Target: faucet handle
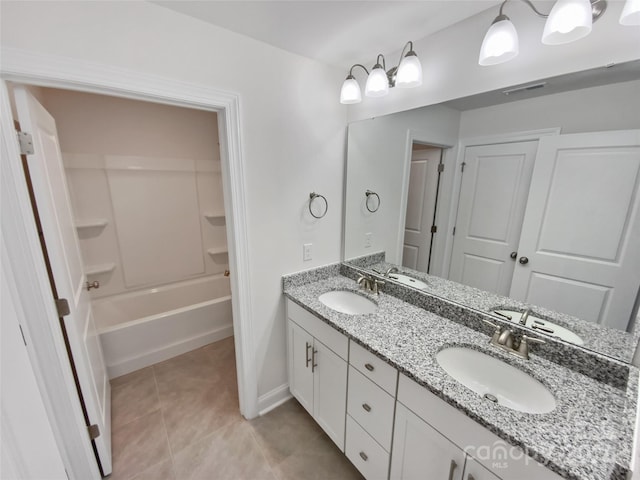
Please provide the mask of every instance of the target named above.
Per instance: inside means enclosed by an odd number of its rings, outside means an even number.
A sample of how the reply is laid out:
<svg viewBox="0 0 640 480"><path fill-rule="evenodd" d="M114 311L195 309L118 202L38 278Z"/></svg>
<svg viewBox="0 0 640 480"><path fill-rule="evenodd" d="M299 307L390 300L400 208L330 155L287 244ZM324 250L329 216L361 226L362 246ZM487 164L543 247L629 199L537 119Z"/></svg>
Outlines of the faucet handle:
<svg viewBox="0 0 640 480"><path fill-rule="evenodd" d="M502 327L488 320L483 318L482 321L488 325L492 327L497 331L500 331Z"/></svg>
<svg viewBox="0 0 640 480"><path fill-rule="evenodd" d="M529 359L529 344L532 343L545 344L547 341L534 337L530 337L525 334L523 334L521 338L520 343L517 350L520 356L525 359Z"/></svg>
<svg viewBox="0 0 640 480"><path fill-rule="evenodd" d="M526 336L528 335L524 334L523 333L521 341L532 343L544 344L547 343L545 340L540 339L536 337Z"/></svg>

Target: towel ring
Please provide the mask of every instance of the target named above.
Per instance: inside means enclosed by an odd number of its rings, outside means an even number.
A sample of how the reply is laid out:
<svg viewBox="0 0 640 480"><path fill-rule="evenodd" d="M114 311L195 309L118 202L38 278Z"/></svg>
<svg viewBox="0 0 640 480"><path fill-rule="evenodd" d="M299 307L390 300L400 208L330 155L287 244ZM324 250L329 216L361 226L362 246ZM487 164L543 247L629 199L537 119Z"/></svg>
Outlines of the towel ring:
<svg viewBox="0 0 640 480"><path fill-rule="evenodd" d="M377 212L380 206L381 201L379 196L377 193L370 190L366 190L365 194L366 196L365 206L369 212L373 213ZM378 200L374 209L369 208L369 199L373 197L374 197Z"/></svg>
<svg viewBox="0 0 640 480"><path fill-rule="evenodd" d="M326 214L328 210L328 203L325 197L322 195L312 192L309 196L309 206L308 206L310 214L315 218L318 219L323 218ZM317 215L313 212L312 207L313 202L317 199L320 199L324 201L324 210L322 214Z"/></svg>

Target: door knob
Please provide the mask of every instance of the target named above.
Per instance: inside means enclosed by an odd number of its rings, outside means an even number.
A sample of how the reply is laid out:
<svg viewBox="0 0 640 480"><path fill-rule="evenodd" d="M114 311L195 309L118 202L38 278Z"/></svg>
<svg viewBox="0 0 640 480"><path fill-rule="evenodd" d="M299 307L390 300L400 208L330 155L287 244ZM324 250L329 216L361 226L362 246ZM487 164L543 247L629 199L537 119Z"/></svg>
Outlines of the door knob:
<svg viewBox="0 0 640 480"><path fill-rule="evenodd" d="M510 253L510 258L514 260L517 258L517 251L514 251Z"/></svg>
<svg viewBox="0 0 640 480"><path fill-rule="evenodd" d="M524 265L528 263L529 261L529 259L527 257L523 256L524 257L520 257L518 261L519 261L520 264Z"/></svg>

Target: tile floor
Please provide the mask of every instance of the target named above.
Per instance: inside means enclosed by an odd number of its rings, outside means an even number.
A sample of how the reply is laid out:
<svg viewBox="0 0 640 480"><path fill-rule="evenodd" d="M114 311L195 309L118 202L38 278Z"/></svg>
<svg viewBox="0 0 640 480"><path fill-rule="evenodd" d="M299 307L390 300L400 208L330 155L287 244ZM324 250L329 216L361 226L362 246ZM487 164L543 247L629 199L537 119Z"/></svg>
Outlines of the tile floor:
<svg viewBox="0 0 640 480"><path fill-rule="evenodd" d="M239 413L233 338L228 338L166 361L112 380L112 437L113 471L110 480L196 480L336 480L363 479L359 473L300 405L293 399L262 417L247 422Z"/></svg>

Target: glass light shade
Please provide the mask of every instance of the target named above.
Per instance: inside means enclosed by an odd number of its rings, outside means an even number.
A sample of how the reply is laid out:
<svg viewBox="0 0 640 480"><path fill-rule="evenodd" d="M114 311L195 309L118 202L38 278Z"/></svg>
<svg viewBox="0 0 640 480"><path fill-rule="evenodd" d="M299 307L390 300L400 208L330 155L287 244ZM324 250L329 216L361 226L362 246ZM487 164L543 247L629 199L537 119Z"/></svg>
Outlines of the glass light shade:
<svg viewBox="0 0 640 480"><path fill-rule="evenodd" d="M640 0L627 0L623 8L619 21L619 23L623 25L634 26L640 26Z"/></svg>
<svg viewBox="0 0 640 480"><path fill-rule="evenodd" d="M385 70L378 63L372 70L368 76L365 88L365 95L371 97L381 97L387 95L389 90L389 82Z"/></svg>
<svg viewBox="0 0 640 480"><path fill-rule="evenodd" d="M344 82L341 89L340 98L340 103L345 104L353 104L361 102L361 92L360 87L358 83L353 76L349 75Z"/></svg>
<svg viewBox="0 0 640 480"><path fill-rule="evenodd" d="M541 42L548 45L557 45L572 42L584 37L590 33L592 28L592 7L589 0L558 0L553 7L545 24Z"/></svg>
<svg viewBox="0 0 640 480"><path fill-rule="evenodd" d="M398 68L396 76L395 86L401 88L410 88L422 85L422 66L416 54L412 50L403 58Z"/></svg>
<svg viewBox="0 0 640 480"><path fill-rule="evenodd" d="M490 27L485 36L480 51L479 60L479 64L483 66L495 65L506 62L517 56L519 52L519 42L517 32L512 22L504 15L500 15Z"/></svg>

